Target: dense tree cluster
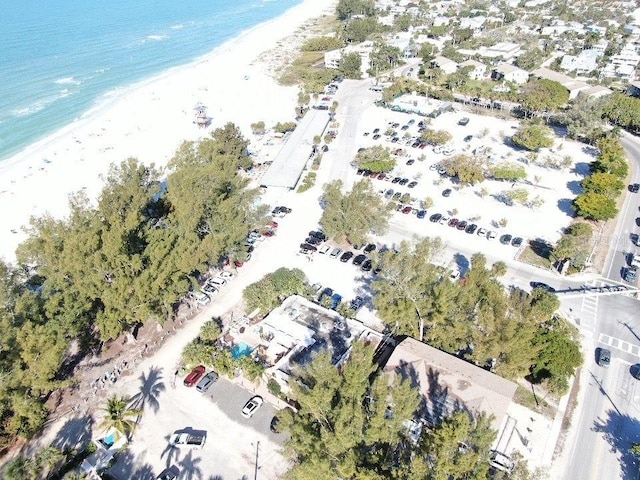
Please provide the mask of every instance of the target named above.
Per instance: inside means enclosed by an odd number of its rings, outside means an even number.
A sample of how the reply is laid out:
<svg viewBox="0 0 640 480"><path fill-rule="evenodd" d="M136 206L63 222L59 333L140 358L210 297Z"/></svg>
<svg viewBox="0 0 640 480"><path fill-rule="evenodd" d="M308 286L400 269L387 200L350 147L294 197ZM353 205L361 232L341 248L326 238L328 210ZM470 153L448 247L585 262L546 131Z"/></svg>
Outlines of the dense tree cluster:
<svg viewBox="0 0 640 480"><path fill-rule="evenodd" d="M353 185L352 191L342 194L342 182L338 180L330 182L324 185L324 190L322 199L324 207L320 222L328 237L339 242L347 241L352 244L366 244L368 234L372 232L379 234L386 231L390 214L389 207L375 191L371 182L366 178Z"/></svg>
<svg viewBox="0 0 640 480"><path fill-rule="evenodd" d="M111 168L95 207L80 193L71 199L69 218L59 220L48 216L32 219L30 236L17 250L18 268L0 264L0 322L3 334L0 359L0 448L16 436L28 437L36 432L47 417L43 402L50 392L66 384L58 378L72 341L78 343L81 352L101 341L113 339L134 326L152 320L162 322L174 313L176 304L192 286L197 275L225 256L246 254L244 243L247 234L261 219L262 210L254 208L257 191L247 190L247 180L238 173L250 163L246 153L247 143L233 124L227 124L199 143L185 142L170 163L170 172L163 184L158 170L131 159Z"/></svg>
<svg viewBox="0 0 640 480"><path fill-rule="evenodd" d="M493 178L497 180L516 181L525 179L527 176L526 170L523 165L517 163L511 162L501 162L491 168L491 174Z"/></svg>
<svg viewBox="0 0 640 480"><path fill-rule="evenodd" d="M391 155L389 149L378 145L372 147L366 148L357 153L354 161L359 168L369 170L373 172L390 172L396 165L396 161Z"/></svg>
<svg viewBox="0 0 640 480"><path fill-rule="evenodd" d="M569 259L572 266L576 268L580 268L584 267L591 248L591 241L593 232L593 228L589 223L583 222L576 222L566 229L566 231L557 243L553 250L553 255L557 260L561 261Z"/></svg>
<svg viewBox="0 0 640 480"><path fill-rule="evenodd" d="M603 109L603 113L604 117L614 124L626 129L637 132L640 128L640 99L619 93L617 93L608 97Z"/></svg>
<svg viewBox="0 0 640 480"><path fill-rule="evenodd" d="M340 72L344 78L353 79L359 79L362 77L362 73L361 69L362 65L362 59L360 55L355 52L344 54L340 66Z"/></svg>
<svg viewBox="0 0 640 480"><path fill-rule="evenodd" d="M274 272L267 274L260 280L246 287L243 293L248 312L258 309L265 314L277 307L285 298L291 295L296 294L304 295L307 291L306 278L305 273L298 269L290 269L282 267Z"/></svg>
<svg viewBox="0 0 640 480"><path fill-rule="evenodd" d="M445 130L436 130L428 128L422 132L420 136L421 140L429 142L436 145L443 145L451 141L452 137L450 133Z"/></svg>
<svg viewBox="0 0 640 480"><path fill-rule="evenodd" d="M473 254L466 277L460 282L449 282L447 273L430 262L441 246L440 240L424 238L414 246L404 243L395 250L384 252L378 258L382 271L372 286L375 293L374 304L381 318L398 334L406 334L418 339L422 333L426 342L440 349L463 357L481 366L492 365L495 372L507 378L518 378L535 371L553 372L543 379L560 386L564 382L555 375L564 375L566 371L556 366L543 365L538 353L547 346L546 340L557 341L543 333L551 327L550 322L559 305L558 297L541 289L536 289L530 294L518 289L507 294L498 279L507 269L500 261L489 268L482 254ZM577 368L574 357L567 359L563 358L557 362L567 362ZM567 337L567 342L576 343L572 338Z"/></svg>
<svg viewBox="0 0 640 480"><path fill-rule="evenodd" d="M554 142L553 137L553 131L547 126L533 123L522 126L511 138L512 142L517 146L532 151L537 151L543 148L547 148L552 146Z"/></svg>
<svg viewBox="0 0 640 480"><path fill-rule="evenodd" d="M376 12L375 4L374 0L339 0L335 10L339 20L349 20L354 15L374 16Z"/></svg>
<svg viewBox="0 0 640 480"><path fill-rule="evenodd" d="M308 39L304 42L300 48L304 52L321 52L329 50L333 50L338 49L344 46L344 43L341 39L334 36L323 36L319 37L313 37Z"/></svg>
<svg viewBox="0 0 640 480"><path fill-rule="evenodd" d="M392 379L383 374L376 374L376 367L373 363L373 349L359 342L354 344L350 357L338 368L332 364L330 355L322 352L300 373L301 381L293 384L293 395L300 407L297 413L284 409L281 425L292 435L287 444L287 451L296 463L286 477L291 480L311 480L319 478L365 479L378 480L393 478L412 480L445 480L449 479L488 480L491 476L489 471L490 449L496 435L485 415L474 416L462 410L437 420L433 425L421 425L420 398L417 388L399 375ZM517 462L518 474L501 477L523 480L531 478L522 462ZM408 430L411 421L419 428L413 434Z"/></svg>
<svg viewBox="0 0 640 480"><path fill-rule="evenodd" d="M528 82L522 87L519 99L520 104L525 111L530 115L543 115L554 111L567 104L569 100L569 91L558 82L546 79L541 79Z"/></svg>
<svg viewBox="0 0 640 480"><path fill-rule="evenodd" d="M483 182L485 179L483 162L480 158L467 156L469 155L460 154L445 159L439 163L446 170L447 174L458 178L461 184L472 185Z"/></svg>

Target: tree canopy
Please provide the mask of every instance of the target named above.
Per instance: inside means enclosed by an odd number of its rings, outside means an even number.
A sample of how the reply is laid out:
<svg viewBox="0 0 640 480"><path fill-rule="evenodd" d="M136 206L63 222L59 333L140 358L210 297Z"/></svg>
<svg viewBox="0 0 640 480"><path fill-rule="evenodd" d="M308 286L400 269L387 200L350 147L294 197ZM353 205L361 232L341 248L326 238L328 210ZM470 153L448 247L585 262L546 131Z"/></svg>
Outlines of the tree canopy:
<svg viewBox="0 0 640 480"><path fill-rule="evenodd" d="M567 104L569 100L569 91L558 82L546 79L532 80L522 87L519 99L520 103L525 110L534 115L555 111L559 108Z"/></svg>
<svg viewBox="0 0 640 480"><path fill-rule="evenodd" d="M294 294L304 294L307 289L305 284L306 280L306 275L300 269L289 269L282 267L275 271L266 275L260 280L247 286L243 292L243 296L246 303L248 312L259 308L264 315L279 305L284 298Z"/></svg>
<svg viewBox="0 0 640 480"><path fill-rule="evenodd" d="M390 151L388 148L377 145L372 147L366 148L356 154L355 161L358 168L369 170L373 172L390 172L396 165L396 161L391 155Z"/></svg>
<svg viewBox="0 0 640 480"><path fill-rule="evenodd" d="M613 123L621 127L634 131L640 130L640 99L620 93L616 93L609 96L603 108L603 116Z"/></svg>
<svg viewBox="0 0 640 480"><path fill-rule="evenodd" d="M532 151L537 151L543 148L551 147L554 143L552 130L548 127L538 124L528 124L521 127L511 138L514 144L522 148Z"/></svg>
<svg viewBox="0 0 640 480"><path fill-rule="evenodd" d="M578 215L586 219L595 220L608 220L614 218L618 212L615 200L604 194L592 192L586 192L577 196L573 201L573 205Z"/></svg>
<svg viewBox="0 0 640 480"><path fill-rule="evenodd" d="M340 66L340 72L345 78L352 79L360 79L362 76L361 65L362 67L362 60L359 54L355 52L344 54Z"/></svg>
<svg viewBox="0 0 640 480"><path fill-rule="evenodd" d="M462 184L473 185L483 182L485 179L483 163L481 159L462 154L460 154L445 159L439 163L446 169L448 175L457 177Z"/></svg>
<svg viewBox="0 0 640 480"><path fill-rule="evenodd" d="M386 231L390 214L389 208L377 193L367 178L355 183L350 193L342 194L342 182L338 180L330 182L324 185L323 200L324 208L320 222L327 236L339 242L346 241L352 244L365 244L369 232L382 233Z"/></svg>

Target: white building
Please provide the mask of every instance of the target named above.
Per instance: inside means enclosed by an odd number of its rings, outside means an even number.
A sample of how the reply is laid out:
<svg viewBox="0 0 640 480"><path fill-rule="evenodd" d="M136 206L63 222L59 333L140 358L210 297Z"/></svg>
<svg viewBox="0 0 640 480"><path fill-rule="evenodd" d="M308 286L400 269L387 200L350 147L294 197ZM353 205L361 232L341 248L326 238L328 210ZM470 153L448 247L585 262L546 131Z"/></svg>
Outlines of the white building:
<svg viewBox="0 0 640 480"><path fill-rule="evenodd" d="M478 54L482 57L487 58L502 58L506 62L512 61L522 53L520 45L514 43L502 42L490 47L482 47L478 50Z"/></svg>
<svg viewBox="0 0 640 480"><path fill-rule="evenodd" d="M529 72L507 63L501 63L493 69L491 77L494 80L499 81L503 81L512 82L518 84L523 84L527 83L529 76Z"/></svg>
<svg viewBox="0 0 640 480"><path fill-rule="evenodd" d="M567 71L574 72L579 75L585 75L597 69L598 63L598 59L604 54L601 51L593 49L586 50L583 50L578 56L569 55L565 55L562 60L560 66L561 69Z"/></svg>
<svg viewBox="0 0 640 480"><path fill-rule="evenodd" d="M330 69L339 69L341 65L343 57L347 54L352 53L356 53L360 56L362 61L361 67L361 71L364 77L367 71L370 67L370 55L373 49L373 42L367 41L356 45L349 45L343 48L325 52L324 59L325 68Z"/></svg>
<svg viewBox="0 0 640 480"><path fill-rule="evenodd" d="M487 20L485 16L479 16L477 17L466 17L461 19L460 22L459 27L463 29L469 28L475 33L480 32L483 28L483 27Z"/></svg>
<svg viewBox="0 0 640 480"><path fill-rule="evenodd" d="M444 73L449 74L456 72L458 68L458 64L454 61L442 56L436 56L431 62L431 68L440 68Z"/></svg>
<svg viewBox="0 0 640 480"><path fill-rule="evenodd" d="M631 44L626 44L619 54L611 56L609 63L604 68L601 72L601 77L608 78L620 78L626 80L633 80L636 78L635 71L640 61L640 56L637 52L635 46Z"/></svg>
<svg viewBox="0 0 640 480"><path fill-rule="evenodd" d="M485 78L487 68L485 64L472 59L462 62L459 66L461 69L467 67L472 67L468 73L468 77L475 80L479 80Z"/></svg>

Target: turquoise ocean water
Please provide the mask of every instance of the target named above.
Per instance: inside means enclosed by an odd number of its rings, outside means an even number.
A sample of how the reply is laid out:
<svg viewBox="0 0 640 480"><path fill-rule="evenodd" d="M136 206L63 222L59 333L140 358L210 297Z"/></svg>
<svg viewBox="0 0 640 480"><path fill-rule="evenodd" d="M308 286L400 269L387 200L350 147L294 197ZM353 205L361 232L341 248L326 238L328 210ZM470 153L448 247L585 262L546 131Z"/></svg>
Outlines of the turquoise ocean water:
<svg viewBox="0 0 640 480"><path fill-rule="evenodd" d="M278 16L302 0L20 0L0 0L0 160L5 159L32 143L49 135L79 117L113 92L160 73L169 68L189 63L245 30Z"/></svg>

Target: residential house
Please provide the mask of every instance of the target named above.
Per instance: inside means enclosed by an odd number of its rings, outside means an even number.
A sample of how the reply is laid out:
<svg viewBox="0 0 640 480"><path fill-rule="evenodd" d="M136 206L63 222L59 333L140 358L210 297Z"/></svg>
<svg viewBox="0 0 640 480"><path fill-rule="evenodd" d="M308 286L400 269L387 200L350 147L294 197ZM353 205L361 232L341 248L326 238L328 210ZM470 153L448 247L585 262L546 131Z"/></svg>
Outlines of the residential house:
<svg viewBox="0 0 640 480"><path fill-rule="evenodd" d="M462 69L469 68L468 77L475 80L479 80L485 78L487 68L485 64L472 59L466 61L459 64L459 67Z"/></svg>
<svg viewBox="0 0 640 480"><path fill-rule="evenodd" d="M614 92L610 89L602 86L597 85L595 86L591 86L580 91L579 94L581 96L585 96L593 98L599 98L605 96L610 95Z"/></svg>
<svg viewBox="0 0 640 480"><path fill-rule="evenodd" d="M461 19L459 24L459 28L464 29L469 29L473 31L473 33L479 33L482 31L487 20L487 18L483 16L479 16L475 17L465 17Z"/></svg>
<svg viewBox="0 0 640 480"><path fill-rule="evenodd" d="M604 37L606 35L607 29L606 27L596 26L598 25L587 25L585 28L586 32L595 33L599 35L600 37Z"/></svg>
<svg viewBox="0 0 640 480"><path fill-rule="evenodd" d="M574 72L579 75L587 75L597 69L598 65L598 60L604 53L595 49L589 49L587 50L583 50L578 56L569 55L565 55L562 59L560 66L561 69L567 71Z"/></svg>
<svg viewBox="0 0 640 480"><path fill-rule="evenodd" d="M519 56L522 52L520 45L515 43L502 42L490 47L481 47L477 52L481 57L493 59L497 59L499 58L506 62L512 61Z"/></svg>
<svg viewBox="0 0 640 480"><path fill-rule="evenodd" d="M399 376L408 381L418 389L424 400L423 410L419 413L423 421L429 425L435 425L444 418L457 411L465 411L476 416L482 413L492 416L492 427L499 431L505 423L507 410L517 389L516 384L470 363L432 347L415 339L408 337L397 344L383 367L383 372L391 377L391 381Z"/></svg>
<svg viewBox="0 0 640 480"><path fill-rule="evenodd" d="M494 68L491 75L492 80L499 81L503 81L512 82L518 84L523 84L527 83L529 76L529 72L507 63L501 63Z"/></svg>
<svg viewBox="0 0 640 480"><path fill-rule="evenodd" d="M366 76L366 72L370 67L370 55L373 49L373 42L369 41L366 41L359 44L353 45L347 45L346 47L339 49L327 51L324 55L324 64L326 69L339 69L341 65L343 56L350 53L357 53L361 58L362 62L361 69L363 76Z"/></svg>
<svg viewBox="0 0 640 480"><path fill-rule="evenodd" d="M618 54L611 56L608 64L601 70L601 77L608 78L615 77L630 81L636 78L635 70L640 62L640 56L637 52L635 46L631 43L627 43Z"/></svg>
<svg viewBox="0 0 640 480"><path fill-rule="evenodd" d="M532 75L537 78L550 80L559 83L568 90L570 99L577 97L582 92L589 89L590 85L585 82L577 80L567 75L542 67L532 72Z"/></svg>
<svg viewBox="0 0 640 480"><path fill-rule="evenodd" d="M449 74L456 72L458 68L458 64L454 61L442 56L436 56L431 62L431 68L440 68L444 73Z"/></svg>

